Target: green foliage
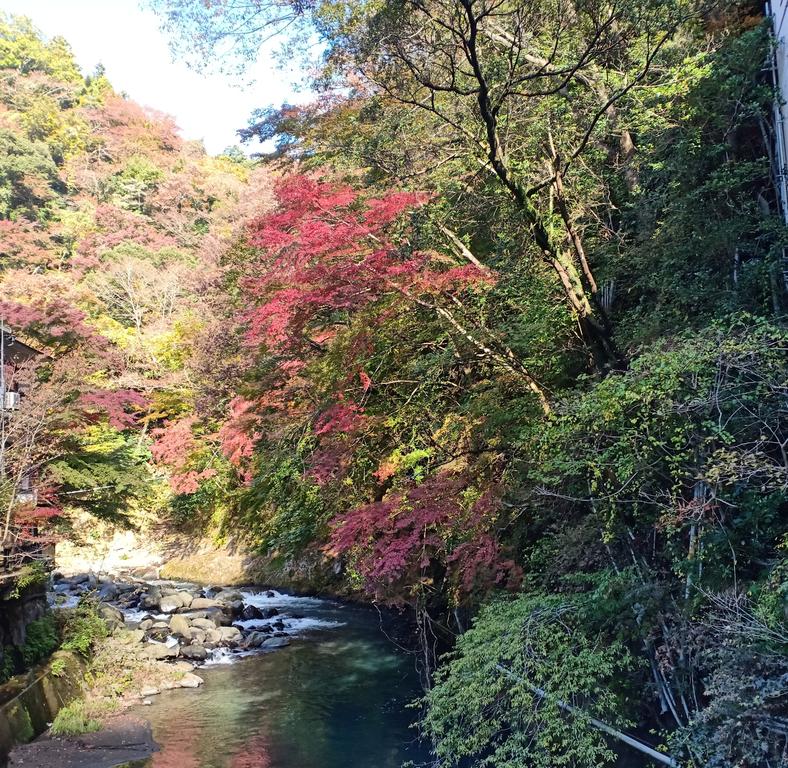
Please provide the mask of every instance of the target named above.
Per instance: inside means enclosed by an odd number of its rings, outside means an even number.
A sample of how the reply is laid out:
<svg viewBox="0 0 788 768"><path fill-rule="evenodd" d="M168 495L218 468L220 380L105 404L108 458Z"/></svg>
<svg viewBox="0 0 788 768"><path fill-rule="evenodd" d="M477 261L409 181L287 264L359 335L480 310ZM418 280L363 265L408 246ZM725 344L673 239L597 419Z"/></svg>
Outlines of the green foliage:
<svg viewBox="0 0 788 768"><path fill-rule="evenodd" d="M83 598L76 608L60 610L58 617L62 641L60 649L74 651L86 657L89 656L96 642L108 636L108 630L106 622L99 615L96 602L89 598Z"/></svg>
<svg viewBox="0 0 788 768"><path fill-rule="evenodd" d="M109 180L105 190L106 197L113 200L119 207L136 212L144 212L146 197L163 177L163 171L148 159L142 156L133 156L127 162L124 168Z"/></svg>
<svg viewBox="0 0 788 768"><path fill-rule="evenodd" d="M65 82L76 83L82 81L82 76L67 42L61 37L56 37L49 41L45 41L27 18L16 16L12 17L2 14L0 18L0 68L14 70L24 74L35 72L43 72Z"/></svg>
<svg viewBox="0 0 788 768"><path fill-rule="evenodd" d="M254 481L239 500L241 523L254 541L258 542L262 550L276 553L288 557L299 553L312 542L318 540L327 523L327 510L321 490L315 483L304 477L303 461L296 456L277 455L269 457L261 456Z"/></svg>
<svg viewBox="0 0 788 768"><path fill-rule="evenodd" d="M152 500L155 484L147 463L150 458L149 450L133 435L122 433L107 425L96 425L72 436L69 442L69 451L65 456L52 462L49 468L52 478L68 495L69 504L86 510L100 518L120 522L124 521L132 510Z"/></svg>
<svg viewBox="0 0 788 768"><path fill-rule="evenodd" d="M703 520L705 579L707 586L718 589L732 577L731 547L736 550L739 569L770 553L781 530L776 506L786 477L776 436L782 432L782 387L788 373L784 353L786 337L782 328L754 318L744 317L663 343L634 360L629 371L611 376L565 402L540 440L539 462L530 470L535 483L580 498L592 498L587 508L610 540L633 530L657 529L667 537L664 553L680 573L687 573L686 550L673 550L673 542ZM716 523L720 503L731 505L725 514L730 531L742 531L733 537L721 534ZM714 500L699 507L693 497L700 481Z"/></svg>
<svg viewBox="0 0 788 768"><path fill-rule="evenodd" d="M25 642L21 649L22 658L26 668L30 668L48 656L58 647L59 639L55 618L52 614L48 614L34 621L27 625Z"/></svg>
<svg viewBox="0 0 788 768"><path fill-rule="evenodd" d="M66 661L62 658L57 658L52 661L49 668L52 675L57 678L61 677L65 674L67 670L67 666Z"/></svg>
<svg viewBox="0 0 788 768"><path fill-rule="evenodd" d="M45 204L55 197L55 187L58 181L57 168L46 144L39 141L31 141L6 129L0 129L0 218L11 219L23 216L32 219L45 218L46 214Z"/></svg>
<svg viewBox="0 0 788 768"><path fill-rule="evenodd" d="M742 309L759 313L768 312L774 299L769 274L774 267L785 236L771 195L768 162L759 134L772 108L772 91L759 74L766 56L768 29L764 25L730 37L718 48L701 50L682 57L683 47L672 53L673 74L626 104L630 128L637 136L638 150L633 171L638 181L632 192L617 191L623 210L622 226L632 239L615 253L603 244L603 275L626 289L617 293L613 311L620 334L634 345L679 327L698 327L713 318Z"/></svg>
<svg viewBox="0 0 788 768"><path fill-rule="evenodd" d="M51 733L56 736L71 737L100 730L102 724L97 720L88 716L84 700L76 699L59 710L51 727Z"/></svg>
<svg viewBox="0 0 788 768"><path fill-rule="evenodd" d="M493 601L482 608L472 628L459 638L456 649L439 670L434 686L424 699L426 710L423 725L426 735L433 740L439 766L492 766L496 768L547 767L570 765L590 768L612 762L615 758L601 733L592 727L587 719L592 716L623 726L623 701L613 693L623 671L633 666L628 651L617 640L612 642L582 622L577 601L553 596L524 594L514 599ZM566 702L577 708L572 714L565 711Z"/></svg>
<svg viewBox="0 0 788 768"><path fill-rule="evenodd" d="M48 578L48 571L45 565L41 561L36 561L26 565L22 568L18 577L16 578L13 589L10 595L11 598L17 598L28 588L32 586L44 584Z"/></svg>
<svg viewBox="0 0 788 768"><path fill-rule="evenodd" d="M16 672L15 649L11 646L0 647L0 684L4 683L10 679Z"/></svg>

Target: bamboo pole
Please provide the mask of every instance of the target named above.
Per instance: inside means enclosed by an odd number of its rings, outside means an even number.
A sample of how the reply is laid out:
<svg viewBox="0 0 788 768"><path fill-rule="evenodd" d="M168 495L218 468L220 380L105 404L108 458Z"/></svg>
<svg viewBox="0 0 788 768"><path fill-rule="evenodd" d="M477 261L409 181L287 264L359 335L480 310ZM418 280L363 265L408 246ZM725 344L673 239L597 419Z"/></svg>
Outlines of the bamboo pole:
<svg viewBox="0 0 788 768"><path fill-rule="evenodd" d="M604 722L588 715L580 709L559 699L555 702L562 710L572 715L585 717L593 727L606 733L617 740L641 752L655 761L672 768L680 768L679 764L675 759L616 729ZM496 663L496 668L506 676L524 685L541 698L548 698L548 694L544 690L532 685L502 665Z"/></svg>

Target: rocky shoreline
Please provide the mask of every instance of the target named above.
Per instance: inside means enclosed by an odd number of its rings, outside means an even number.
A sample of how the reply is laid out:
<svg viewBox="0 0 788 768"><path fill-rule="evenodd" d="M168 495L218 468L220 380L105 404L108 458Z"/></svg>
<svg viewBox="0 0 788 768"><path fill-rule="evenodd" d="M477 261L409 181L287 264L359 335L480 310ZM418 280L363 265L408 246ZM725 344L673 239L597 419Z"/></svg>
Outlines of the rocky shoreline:
<svg viewBox="0 0 788 768"><path fill-rule="evenodd" d="M55 606L73 604L86 594L93 594L98 601L98 610L112 631L127 630L129 643L140 643L140 652L151 659L162 661L187 660L198 664L218 660L222 654L255 651L270 651L290 644L290 636L284 619L299 619L299 615L281 616L279 608L271 607L262 609L246 601L243 594L236 588L212 587L142 578L131 573L109 577L87 573L66 577L59 574L54 575ZM263 590L259 593L274 600L280 595L272 590Z"/></svg>
<svg viewBox="0 0 788 768"><path fill-rule="evenodd" d="M66 576L55 572L49 599L53 608L72 608L85 598L95 599L98 612L107 625L109 633L93 661L99 665L122 668L128 673L128 688L121 694L111 693L114 712L104 718L100 732L68 737L56 737L47 732L33 742L15 748L11 754L9 766L48 767L56 764L76 768L104 768L147 757L158 749L145 721L120 713L136 704L152 704L151 698L166 690L201 687L205 681L197 673L202 666L231 661L234 657L271 652L289 645L295 633L291 628L305 618L282 607L259 607L249 601L255 599L263 603L285 601L287 597L273 590L214 586L204 587L191 583L161 580L154 569L136 569L112 574L80 573Z"/></svg>

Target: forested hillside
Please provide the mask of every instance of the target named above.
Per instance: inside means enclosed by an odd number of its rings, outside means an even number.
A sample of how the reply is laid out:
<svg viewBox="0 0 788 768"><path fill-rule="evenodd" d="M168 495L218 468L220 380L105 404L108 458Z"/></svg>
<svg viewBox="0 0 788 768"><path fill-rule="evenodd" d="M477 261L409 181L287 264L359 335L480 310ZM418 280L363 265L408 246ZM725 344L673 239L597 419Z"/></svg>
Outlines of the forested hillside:
<svg viewBox="0 0 788 768"><path fill-rule="evenodd" d="M144 508L193 536L237 537L276 566L316 563L354 594L414 611L424 678L423 729L440 766L601 766L614 759L611 743L588 718L636 731L684 766L775 766L788 760L788 480L785 230L779 211L774 172L769 26L758 3L447 0L251 3L153 0L180 54L203 63L230 39L241 71L267 35L286 25L291 52L321 50L310 70L319 98L310 106L260 110L241 135L275 141L276 152L251 162L235 151L215 158L180 138L171 122L115 93L103 72L84 77L62 40L44 41L25 21L5 21L0 29L0 281L3 322L48 355L26 370L29 407L5 459L12 472L36 464L44 493L15 523L85 508L105 518Z"/></svg>
<svg viewBox="0 0 788 768"><path fill-rule="evenodd" d="M0 28L0 143L0 248L2 252L0 318L11 331L42 353L40 358L9 372L9 385L25 392L25 407L9 421L4 440L5 483L3 507L11 513L16 489L33 473L38 490L38 508L17 510L16 524L57 515L76 506L119 521L139 507L154 512L167 504L166 478L152 471L149 439L166 420L194 410L187 362L196 356L212 317L211 286L219 273L220 256L252 211L267 205L269 183L264 171L254 168L239 154L208 158L201 146L182 141L169 117L144 109L115 91L102 71L84 77L64 40L45 41L24 19L5 20Z"/></svg>

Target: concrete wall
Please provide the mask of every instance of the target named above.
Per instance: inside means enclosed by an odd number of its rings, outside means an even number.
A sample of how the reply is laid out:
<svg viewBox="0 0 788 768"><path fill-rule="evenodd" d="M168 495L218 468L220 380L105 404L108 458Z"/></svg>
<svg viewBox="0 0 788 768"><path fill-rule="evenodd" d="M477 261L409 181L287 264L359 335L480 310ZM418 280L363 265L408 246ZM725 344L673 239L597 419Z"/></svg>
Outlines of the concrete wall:
<svg viewBox="0 0 788 768"><path fill-rule="evenodd" d="M80 695L85 666L81 658L70 652L58 651L42 666L24 675L20 675L0 687L0 766L5 765L10 750L18 744L29 742L45 731L62 707ZM56 659L61 661L57 676L51 673L51 665Z"/></svg>

